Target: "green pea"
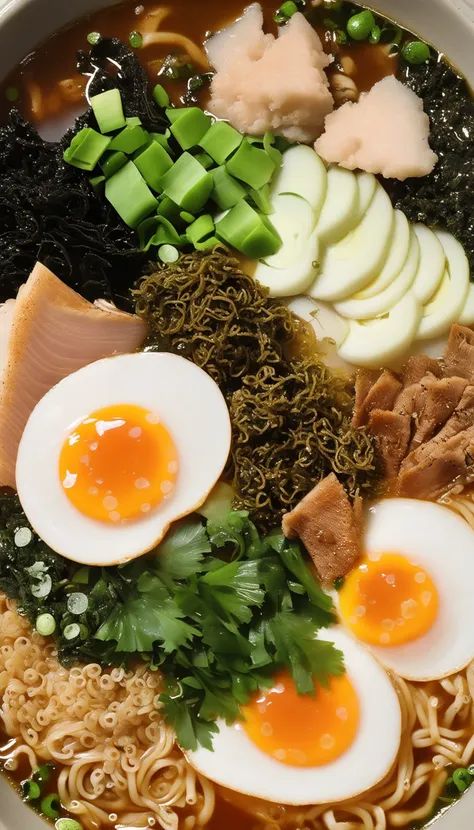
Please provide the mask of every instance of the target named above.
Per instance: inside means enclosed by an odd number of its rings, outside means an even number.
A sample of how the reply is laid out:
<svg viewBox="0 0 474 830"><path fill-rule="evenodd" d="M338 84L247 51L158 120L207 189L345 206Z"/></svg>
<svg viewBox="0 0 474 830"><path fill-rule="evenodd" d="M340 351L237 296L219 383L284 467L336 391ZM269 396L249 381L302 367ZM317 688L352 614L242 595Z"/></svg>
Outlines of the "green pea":
<svg viewBox="0 0 474 830"><path fill-rule="evenodd" d="M369 42L372 44L378 44L380 40L381 36L381 30L379 26L375 25L372 30L369 37Z"/></svg>
<svg viewBox="0 0 474 830"><path fill-rule="evenodd" d="M431 59L431 52L429 47L426 43L419 41L412 41L405 44L402 50L402 56L407 63L411 65L419 65L428 61Z"/></svg>
<svg viewBox="0 0 474 830"><path fill-rule="evenodd" d="M141 34L137 31L134 31L130 33L129 38L129 42L132 47L133 48L137 49L141 47L143 42L143 39Z"/></svg>
<svg viewBox="0 0 474 830"><path fill-rule="evenodd" d="M87 40L89 44L93 46L98 44L100 42L102 35L98 32L90 32L87 36Z"/></svg>
<svg viewBox="0 0 474 830"><path fill-rule="evenodd" d="M375 26L375 19L373 14L370 10L366 10L355 15L348 20L347 27L347 31L349 35L353 40L360 41L367 40Z"/></svg>

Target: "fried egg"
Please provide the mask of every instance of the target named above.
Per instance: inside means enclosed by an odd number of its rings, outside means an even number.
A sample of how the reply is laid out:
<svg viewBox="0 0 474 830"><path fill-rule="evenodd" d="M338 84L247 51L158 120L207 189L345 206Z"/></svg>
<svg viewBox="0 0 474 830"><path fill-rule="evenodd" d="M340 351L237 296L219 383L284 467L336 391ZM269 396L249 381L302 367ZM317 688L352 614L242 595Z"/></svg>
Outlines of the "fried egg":
<svg viewBox="0 0 474 830"><path fill-rule="evenodd" d="M343 653L347 674L331 679L328 691L318 687L315 697L299 695L289 675L285 672L274 678L272 687L241 708L243 720L231 726L219 720L219 733L214 736L214 752L200 746L195 752L185 753L192 766L209 779L235 791L283 804L298 805L333 802L350 798L374 786L388 773L398 754L401 736L401 714L398 698L388 676L375 659L340 628L324 633L324 639L331 640Z"/></svg>
<svg viewBox="0 0 474 830"><path fill-rule="evenodd" d="M172 522L192 512L203 504L222 472L229 454L231 435L229 414L222 393L209 375L189 361L172 354L139 353L100 360L76 372L63 380L43 397L30 416L19 447L16 472L18 494L26 515L38 534L53 550L74 561L94 565L110 565L124 562L150 550L161 540Z"/></svg>
<svg viewBox="0 0 474 830"><path fill-rule="evenodd" d="M466 522L447 508L438 504L407 499L386 499L371 507L368 512L364 544L365 554L360 564L350 573L336 599L341 621L359 640L367 644L380 662L404 678L415 681L426 681L444 678L465 668L474 658L474 628L472 624L472 597L466 588L474 579L474 533Z"/></svg>

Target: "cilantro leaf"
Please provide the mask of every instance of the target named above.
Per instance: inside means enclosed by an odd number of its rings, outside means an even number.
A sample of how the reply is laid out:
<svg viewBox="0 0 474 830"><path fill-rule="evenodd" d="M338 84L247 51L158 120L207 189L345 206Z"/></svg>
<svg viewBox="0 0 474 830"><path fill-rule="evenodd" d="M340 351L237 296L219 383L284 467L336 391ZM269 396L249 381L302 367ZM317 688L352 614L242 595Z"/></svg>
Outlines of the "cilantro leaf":
<svg viewBox="0 0 474 830"><path fill-rule="evenodd" d="M325 593L307 566L302 556L300 546L294 543L288 543L280 549L279 554L284 565L304 588L311 603L323 611L330 612L333 608L333 603L331 597ZM324 624L329 625L333 621L329 614Z"/></svg>
<svg viewBox="0 0 474 830"><path fill-rule="evenodd" d="M203 595L212 601L218 613L222 613L224 619L233 618L242 623L249 623L252 617L252 606L260 606L264 601L265 593L261 587L261 579L258 561L236 561L223 566L217 570L210 571L199 579L199 585L203 590Z"/></svg>
<svg viewBox="0 0 474 830"><path fill-rule="evenodd" d="M158 572L176 580L185 579L200 571L203 560L203 554L211 552L211 544L207 532L199 518L191 518L177 525L169 531L164 541L158 546L157 553L156 566Z"/></svg>

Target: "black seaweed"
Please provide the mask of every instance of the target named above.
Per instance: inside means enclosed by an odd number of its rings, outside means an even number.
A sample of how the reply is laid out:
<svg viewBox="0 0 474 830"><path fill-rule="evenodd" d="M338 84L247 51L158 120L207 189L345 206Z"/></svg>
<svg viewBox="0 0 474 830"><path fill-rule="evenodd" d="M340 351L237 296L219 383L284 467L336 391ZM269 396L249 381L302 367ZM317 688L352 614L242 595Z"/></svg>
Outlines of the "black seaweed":
<svg viewBox="0 0 474 830"><path fill-rule="evenodd" d="M398 77L421 97L431 122L430 145L439 157L439 161L432 173L428 176L403 182L396 181L384 182L395 206L403 211L411 221L420 221L430 226L438 225L448 230L462 243L470 261L471 271L474 277L474 104L468 84L441 57L436 64L430 63L415 67L402 66Z"/></svg>
<svg viewBox="0 0 474 830"><path fill-rule="evenodd" d="M94 116L90 110L77 120L74 130L69 131L60 142L52 143L43 140L34 128L13 109L6 125L0 129L0 303L15 295L38 259L66 283L91 301L100 298L112 299L120 308L131 309L129 290L143 271L144 256L137 248L137 236L123 222L107 201L97 197L89 183L90 175L64 163L63 152L75 132L84 126L96 126ZM126 115L139 115L145 127L154 131L162 131L166 121L161 110L148 98L148 81L136 55L116 39L104 39L88 53L79 52L78 65L80 71L91 74L90 91L94 95L113 86L120 88Z"/></svg>

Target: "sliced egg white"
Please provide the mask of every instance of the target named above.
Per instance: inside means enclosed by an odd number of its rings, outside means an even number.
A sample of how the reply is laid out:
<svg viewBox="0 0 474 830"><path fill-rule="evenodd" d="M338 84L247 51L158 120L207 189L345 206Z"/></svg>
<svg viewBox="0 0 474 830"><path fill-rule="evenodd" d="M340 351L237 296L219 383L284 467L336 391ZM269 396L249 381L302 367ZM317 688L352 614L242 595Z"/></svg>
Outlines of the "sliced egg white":
<svg viewBox="0 0 474 830"><path fill-rule="evenodd" d="M339 355L346 361L354 365L373 369L377 369L383 366L389 367L403 355L412 343L418 328L422 312L420 304L409 290L405 295L385 316L370 321L357 321L351 320L349 327L349 333L339 348Z"/></svg>
<svg viewBox="0 0 474 830"><path fill-rule="evenodd" d="M320 239L324 245L333 244L338 241L350 232L358 222L359 189L357 177L353 172L337 166L330 166L327 175L327 191L318 222L317 228Z"/></svg>
<svg viewBox="0 0 474 830"><path fill-rule="evenodd" d="M349 332L349 325L348 321L341 317L330 305L315 301L308 297L296 297L287 304L290 310L312 326L318 340L328 339L334 341L336 346L340 346Z"/></svg>
<svg viewBox="0 0 474 830"><path fill-rule="evenodd" d="M421 304L425 305L435 293L439 286L443 277L446 266L446 256L443 247L436 234L424 225L420 224L414 224L414 231L417 236L420 248L420 256L418 269L412 288L413 292Z"/></svg>
<svg viewBox="0 0 474 830"><path fill-rule="evenodd" d="M450 234L443 231L437 231L436 234L443 247L446 255L447 267L438 289L427 305L423 309L423 314L417 334L417 339L422 340L436 338L447 332L460 315L467 299L470 275L469 263L462 245Z"/></svg>
<svg viewBox="0 0 474 830"><path fill-rule="evenodd" d="M186 359L168 353L139 353L100 360L68 376L46 394L34 409L28 421L19 447L16 471L18 495L26 515L38 534L53 550L73 561L90 565L109 565L122 563L150 550L161 540L173 521L190 513L204 503L226 464L231 442L231 429L228 410L221 392L209 375ZM69 500L62 486L59 473L59 457L64 443L75 427L97 409L120 404L132 404L156 414L169 432L177 449L179 468L175 487L170 496L138 519L112 523L99 521L82 514Z"/></svg>
<svg viewBox="0 0 474 830"><path fill-rule="evenodd" d="M272 184L272 198L281 194L291 194L302 197L308 202L318 217L326 197L327 187L327 169L319 156L311 147L304 145L295 145L284 153L281 167Z"/></svg>
<svg viewBox="0 0 474 830"><path fill-rule="evenodd" d="M273 267L265 261L259 261L254 272L254 278L262 285L268 288L271 297L287 297L305 293L314 280L319 268L319 256L320 252L319 237L316 230L311 235L299 248L299 255L295 250L295 260L284 267Z"/></svg>
<svg viewBox="0 0 474 830"><path fill-rule="evenodd" d="M344 754L327 765L311 767L292 766L279 761L264 752L253 743L239 723L229 726L223 721L218 721L219 733L213 737L214 751L200 747L194 752L186 752L187 759L197 771L211 780L232 790L279 803L292 805L321 804L348 799L370 789L387 775L398 754L401 737L401 712L397 695L386 673L366 649L361 647L341 629L332 629L320 637L331 642L343 652L347 674L357 694L360 711L359 728L354 742Z"/></svg>
<svg viewBox="0 0 474 830"><path fill-rule="evenodd" d="M462 670L474 659L474 627L472 623L472 594L466 587L474 583L474 532L464 520L446 507L433 503L409 499L386 499L369 508L364 539L364 549L368 556L384 553L399 553L424 569L434 582L439 596L438 614L432 628L420 638L402 645L369 647L373 654L387 667L406 679L417 681L426 681L443 678Z"/></svg>
<svg viewBox="0 0 474 830"><path fill-rule="evenodd" d="M369 284L380 272L387 258L392 237L394 222L394 213L390 199L384 189L379 184L373 198L359 225L338 243L328 247L322 257L320 273L308 293L316 299L334 302L349 297Z"/></svg>
<svg viewBox="0 0 474 830"><path fill-rule="evenodd" d="M474 325L474 284L470 283L466 300L463 308L458 318L458 321L461 325L470 326Z"/></svg>
<svg viewBox="0 0 474 830"><path fill-rule="evenodd" d="M356 175L359 195L357 207L354 219L354 228L361 221L367 211L376 191L378 184L377 180L373 174L365 172L358 172Z"/></svg>
<svg viewBox="0 0 474 830"><path fill-rule="evenodd" d="M360 294L334 305L335 310L343 316L358 320L366 320L386 313L397 304L406 293L412 284L416 273L419 261L419 244L415 234L412 230L410 237L410 244L408 256L399 274L379 293L361 300Z"/></svg>
<svg viewBox="0 0 474 830"><path fill-rule="evenodd" d="M410 249L411 237L411 233L410 226L406 217L401 211L396 210L394 216L394 224L393 235L387 259L382 270L375 280L364 289L355 295L355 299L364 299L372 297L379 294L387 288L400 273L407 260Z"/></svg>
<svg viewBox="0 0 474 830"><path fill-rule="evenodd" d="M289 194L276 196L272 201L273 212L270 217L272 223L280 235L283 244L276 253L264 259L263 262L271 268L286 268L293 265L302 257L306 244L314 229L315 223L315 215L313 210L306 200L298 196Z"/></svg>

